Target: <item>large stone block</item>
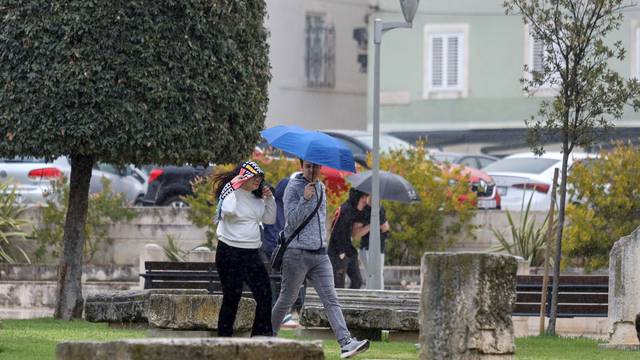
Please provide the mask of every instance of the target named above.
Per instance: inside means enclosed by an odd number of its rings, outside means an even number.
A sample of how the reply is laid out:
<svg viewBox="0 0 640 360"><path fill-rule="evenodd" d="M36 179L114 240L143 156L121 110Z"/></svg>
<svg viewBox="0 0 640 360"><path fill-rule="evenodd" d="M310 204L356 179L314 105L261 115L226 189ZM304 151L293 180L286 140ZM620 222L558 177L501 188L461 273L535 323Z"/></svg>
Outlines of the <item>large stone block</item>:
<svg viewBox="0 0 640 360"><path fill-rule="evenodd" d="M637 228L633 233L618 240L610 251L609 272L609 294L608 301L609 345L636 345L640 344L638 337L637 325L637 318L640 313L640 228Z"/></svg>
<svg viewBox="0 0 640 360"><path fill-rule="evenodd" d="M137 322L145 322L147 321L144 309L145 301L144 291L133 290L131 291L119 291L100 294L88 297L85 301L84 314L85 319L90 322L114 322L118 323Z"/></svg>
<svg viewBox="0 0 640 360"><path fill-rule="evenodd" d="M152 294L149 298L147 309L147 317L150 325L161 328L179 330L212 330L217 329L219 311L222 303L222 295L184 295L162 294ZM256 304L253 299L243 297L240 300L234 326L235 331L241 331L250 330L253 324Z"/></svg>
<svg viewBox="0 0 640 360"><path fill-rule="evenodd" d="M409 331L418 331L418 326L417 309L413 310L405 309L395 309L387 305L388 306L374 307L343 307L343 313L346 323L350 329L375 329L386 330ZM300 324L306 327L330 327L326 313L322 306L309 306L305 305L300 318Z"/></svg>
<svg viewBox="0 0 640 360"><path fill-rule="evenodd" d="M110 291L88 296L85 301L84 310L84 316L87 321L92 322L127 323L147 323L147 315L148 301L151 295L156 294L177 294L181 295L196 294L207 294L206 289L150 289L148 290Z"/></svg>
<svg viewBox="0 0 640 360"><path fill-rule="evenodd" d="M512 359L515 351L513 326L511 315L516 299L516 280L517 260L513 256L479 253L425 253L422 259L421 271L422 287L419 313L420 329L421 360L448 359L465 360Z"/></svg>
<svg viewBox="0 0 640 360"><path fill-rule="evenodd" d="M57 345L56 356L58 360L111 360L116 359L139 360L155 359L170 360L201 359L234 360L317 360L324 359L324 355L321 341L298 341L273 338L252 339L240 338L194 338L190 339L141 339L106 342L64 342Z"/></svg>

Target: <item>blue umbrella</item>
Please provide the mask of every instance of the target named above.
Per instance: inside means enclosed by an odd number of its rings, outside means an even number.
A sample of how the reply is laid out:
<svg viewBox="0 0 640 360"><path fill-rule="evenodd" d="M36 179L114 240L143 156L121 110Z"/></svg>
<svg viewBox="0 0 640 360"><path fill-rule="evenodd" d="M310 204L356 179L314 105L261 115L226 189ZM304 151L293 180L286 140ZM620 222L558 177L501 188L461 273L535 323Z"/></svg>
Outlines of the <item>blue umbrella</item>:
<svg viewBox="0 0 640 360"><path fill-rule="evenodd" d="M356 172L355 164L352 152L344 143L339 140L321 132L306 130L296 126L276 126L262 131L261 134L267 141L270 145L283 151L294 155L304 160L336 169L352 172Z"/></svg>

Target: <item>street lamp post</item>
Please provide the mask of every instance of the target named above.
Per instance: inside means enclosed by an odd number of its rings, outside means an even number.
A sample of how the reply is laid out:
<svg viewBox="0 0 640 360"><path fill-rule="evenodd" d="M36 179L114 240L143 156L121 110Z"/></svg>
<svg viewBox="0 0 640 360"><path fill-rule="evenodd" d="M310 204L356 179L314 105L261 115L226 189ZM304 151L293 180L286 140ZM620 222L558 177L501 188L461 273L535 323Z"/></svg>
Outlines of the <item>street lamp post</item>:
<svg viewBox="0 0 640 360"><path fill-rule="evenodd" d="M401 8L406 22L383 22L378 17L374 21L374 75L373 98L373 162L372 175L371 210L369 248L369 257L367 266L368 272L367 289L383 289L383 282L382 273L380 231L380 206L379 169L380 165L379 142L380 131L379 126L380 76L380 48L383 34L388 31L398 28L411 28L413 19L417 11L419 0L400 0Z"/></svg>

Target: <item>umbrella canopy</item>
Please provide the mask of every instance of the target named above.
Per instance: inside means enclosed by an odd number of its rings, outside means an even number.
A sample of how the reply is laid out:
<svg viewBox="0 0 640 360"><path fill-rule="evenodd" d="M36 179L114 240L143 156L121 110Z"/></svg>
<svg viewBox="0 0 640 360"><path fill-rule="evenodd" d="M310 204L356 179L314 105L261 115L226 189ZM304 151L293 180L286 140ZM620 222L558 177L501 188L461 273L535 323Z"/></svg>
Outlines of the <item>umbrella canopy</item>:
<svg viewBox="0 0 640 360"><path fill-rule="evenodd" d="M398 201L408 203L420 201L419 197L412 184L401 176L387 171L380 171L380 199ZM371 194L372 189L372 171L367 171L361 173L352 175L347 178L352 185L352 187L363 192Z"/></svg>
<svg viewBox="0 0 640 360"><path fill-rule="evenodd" d="M296 126L277 126L262 131L261 134L267 141L272 146L310 162L330 167L335 169L356 172L355 164L352 152L343 142L326 134L316 131L309 131Z"/></svg>

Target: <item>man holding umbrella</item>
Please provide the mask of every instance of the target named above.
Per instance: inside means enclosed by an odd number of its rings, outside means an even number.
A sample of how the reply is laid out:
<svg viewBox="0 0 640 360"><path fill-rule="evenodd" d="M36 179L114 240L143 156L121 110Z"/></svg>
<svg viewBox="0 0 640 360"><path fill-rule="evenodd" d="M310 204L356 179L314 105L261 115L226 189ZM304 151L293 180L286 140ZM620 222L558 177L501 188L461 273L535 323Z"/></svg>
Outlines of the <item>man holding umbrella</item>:
<svg viewBox="0 0 640 360"><path fill-rule="evenodd" d="M342 143L322 133L308 131L294 127L275 127L262 132L263 137L273 146L299 156L302 172L290 180L284 194L285 225L284 236L290 241L282 261L282 282L280 294L272 312L272 325L274 334L277 334L283 319L297 298L299 290L305 279L314 287L326 311L328 320L340 346L342 358L349 358L368 349L369 340L358 340L352 337L347 327L334 286L334 278L331 263L327 254L326 213L326 201L325 186L318 179L322 163L335 168L355 171L352 154ZM298 234L290 239L294 232Z"/></svg>

